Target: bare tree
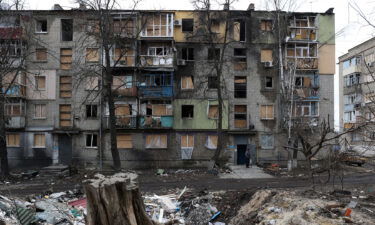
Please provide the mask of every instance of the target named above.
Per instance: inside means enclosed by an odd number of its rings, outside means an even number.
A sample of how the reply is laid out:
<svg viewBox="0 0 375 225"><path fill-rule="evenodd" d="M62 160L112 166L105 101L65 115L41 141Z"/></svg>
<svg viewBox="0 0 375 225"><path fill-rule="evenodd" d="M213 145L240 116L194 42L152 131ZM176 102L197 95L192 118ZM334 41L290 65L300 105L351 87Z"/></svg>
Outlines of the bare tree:
<svg viewBox="0 0 375 225"><path fill-rule="evenodd" d="M88 67L82 67L80 73L81 78L85 78L90 73L94 71L101 79L101 83L97 97L102 97L103 101L108 105L109 118L110 146L113 162L114 170L121 170L121 161L117 146L116 115L115 111L116 109L114 97L113 83L114 81L114 69L126 56L130 48L134 47L135 43L140 32L140 30L136 19L137 15L135 8L140 0L132 1L134 7L130 10L126 10L125 16L120 23L115 23L114 13L119 7L120 2L113 0L107 0L103 1L95 0L79 0L78 2L84 9L88 9L88 14L90 18L86 25L90 28L87 32L87 37L94 39L100 50L98 54L102 57L102 61L95 65ZM102 103L101 108L101 112L104 113L104 107Z"/></svg>

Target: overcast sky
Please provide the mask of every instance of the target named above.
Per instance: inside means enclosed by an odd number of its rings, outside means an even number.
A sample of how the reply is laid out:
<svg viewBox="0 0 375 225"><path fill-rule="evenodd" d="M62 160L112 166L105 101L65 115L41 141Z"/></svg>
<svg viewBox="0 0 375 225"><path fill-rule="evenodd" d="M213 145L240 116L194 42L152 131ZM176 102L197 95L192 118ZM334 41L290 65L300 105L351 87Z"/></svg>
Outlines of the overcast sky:
<svg viewBox="0 0 375 225"><path fill-rule="evenodd" d="M365 14L372 15L375 7L375 0L296 0L298 7L297 11L312 12L324 12L333 6L336 17L336 33L338 34L336 38L336 62L338 57L346 53L348 49L372 37L375 33L375 28L366 25L364 21L353 8L357 6L361 8ZM139 9L153 9L157 10L162 9L193 9L191 2L191 0L144 0L136 7ZM78 5L71 0L24 0L27 2L26 7L28 9L41 9L46 10L52 8L53 4L59 4L64 8L69 9ZM242 10L246 10L250 3L255 3L255 10L264 10L267 6L266 0L237 0L232 6L233 9ZM337 117L339 112L338 101L338 79L336 74L335 79L335 121L338 122ZM125 8L130 6L126 4L133 1L125 0L120 0ZM375 14L371 20L375 19ZM214 0L211 2L218 2ZM219 7L218 5L213 7Z"/></svg>

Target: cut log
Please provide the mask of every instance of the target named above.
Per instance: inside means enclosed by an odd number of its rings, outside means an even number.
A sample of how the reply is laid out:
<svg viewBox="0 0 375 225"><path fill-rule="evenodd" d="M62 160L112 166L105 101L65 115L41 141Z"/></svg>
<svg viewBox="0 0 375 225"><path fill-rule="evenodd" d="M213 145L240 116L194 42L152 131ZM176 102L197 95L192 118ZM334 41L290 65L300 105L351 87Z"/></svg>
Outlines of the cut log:
<svg viewBox="0 0 375 225"><path fill-rule="evenodd" d="M148 217L145 211L145 207L138 187L137 178L137 174L133 173L118 173L112 176L106 176L99 174L95 175L95 177L84 182L84 188L87 198L87 217L86 225L153 225L157 224Z"/></svg>

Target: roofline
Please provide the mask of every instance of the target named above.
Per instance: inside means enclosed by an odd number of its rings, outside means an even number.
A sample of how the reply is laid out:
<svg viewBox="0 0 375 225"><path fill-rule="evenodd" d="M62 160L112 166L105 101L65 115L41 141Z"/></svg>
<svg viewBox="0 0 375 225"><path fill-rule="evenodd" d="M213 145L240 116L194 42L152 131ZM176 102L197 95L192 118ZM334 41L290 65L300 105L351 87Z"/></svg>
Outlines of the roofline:
<svg viewBox="0 0 375 225"><path fill-rule="evenodd" d="M338 57L339 59L339 61L341 61L340 59L344 58L348 55L349 55L350 52L363 45L367 43L375 40L375 37L371 38L353 47L347 50L349 51L343 55ZM364 50L360 52L362 52L366 50L366 49Z"/></svg>
<svg viewBox="0 0 375 225"><path fill-rule="evenodd" d="M172 12L170 13L177 12L202 12L206 11L204 9L200 10L193 9L189 10L172 10L174 9L168 10L163 10L165 9L160 10L156 10L138 9L134 10L130 9L112 9L109 11L119 12L123 11L124 12ZM46 13L51 12L85 12L83 11L92 12L97 10L87 9L83 9L73 8L75 9L65 10L56 10L52 9L48 10L31 10L33 9L27 10L3 10L3 12L42 12ZM280 11L281 13L292 14L309 14L334 15L334 13L320 12L294 12ZM277 12L274 10L269 10L271 11L263 10L239 10L235 9L237 10L228 10L231 12L266 12L270 13L273 12ZM222 12L226 10L224 10L209 10L212 12Z"/></svg>

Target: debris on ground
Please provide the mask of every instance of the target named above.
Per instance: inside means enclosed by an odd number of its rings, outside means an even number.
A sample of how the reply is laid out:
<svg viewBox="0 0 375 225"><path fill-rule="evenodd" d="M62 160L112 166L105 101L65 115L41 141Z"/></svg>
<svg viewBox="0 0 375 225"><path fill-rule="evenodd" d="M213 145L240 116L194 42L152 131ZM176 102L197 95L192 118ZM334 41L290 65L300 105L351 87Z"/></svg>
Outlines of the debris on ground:
<svg viewBox="0 0 375 225"><path fill-rule="evenodd" d="M36 224L34 223L45 225L55 224L64 225L72 224L77 225L84 225L85 223L84 217L86 212L83 195L78 189L73 191L70 191L54 193L47 195L36 196L27 200L23 200L16 198L11 199L4 196L0 196L0 224L13 225L19 224L23 225ZM79 200L81 204L70 204Z"/></svg>

